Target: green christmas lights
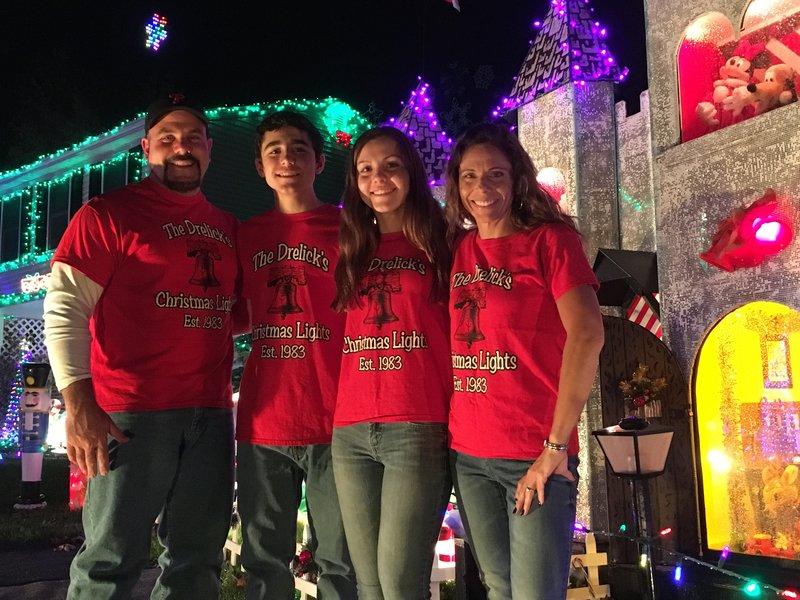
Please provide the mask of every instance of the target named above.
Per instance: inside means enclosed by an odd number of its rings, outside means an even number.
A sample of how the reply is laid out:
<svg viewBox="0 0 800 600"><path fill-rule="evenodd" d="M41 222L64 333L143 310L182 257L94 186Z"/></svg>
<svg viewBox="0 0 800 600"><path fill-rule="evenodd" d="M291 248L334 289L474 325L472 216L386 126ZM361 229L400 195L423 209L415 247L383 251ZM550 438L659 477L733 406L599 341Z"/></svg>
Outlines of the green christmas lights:
<svg viewBox="0 0 800 600"><path fill-rule="evenodd" d="M619 193L622 200L633 208L636 212L641 212L643 208L643 202L634 197L624 189L620 187L619 189Z"/></svg>
<svg viewBox="0 0 800 600"><path fill-rule="evenodd" d="M39 253L31 252L21 255L18 259L1 263L0 264L0 273L14 270L28 266L44 262L50 262L54 253L53 249L45 252Z"/></svg>
<svg viewBox="0 0 800 600"><path fill-rule="evenodd" d="M56 177L43 181L38 181L28 186L0 196L0 204L22 197L24 218L21 242L22 255L14 260L0 263L0 273L6 272L43 262L50 262L54 251L37 247L36 232L50 188L71 180L74 176L83 177L86 172L92 172L129 159L135 151L125 150L103 161L85 164L61 173ZM318 100L289 99L266 103L220 107L205 111L211 121L232 117L243 118L263 116L271 112L288 109L303 112L313 111L318 114L322 125L331 138L335 139L337 131L344 131L355 137L372 125L354 109L346 103L331 97ZM137 120L143 119L145 113L139 113L132 119L126 120L102 134L87 137L82 141L52 153L40 156L36 161L18 168L0 173L0 181L19 175L72 152L78 152L95 143L118 135L121 130ZM15 293L0 296L0 306L6 306L44 297L44 290L35 294ZM146 171L146 158L142 154L128 177L128 181L139 181Z"/></svg>
<svg viewBox="0 0 800 600"><path fill-rule="evenodd" d="M103 139L112 137L118 134L121 129L135 121L144 118L145 113L140 113L135 117L122 122L110 130L98 135L90 136L79 142L49 154L41 155L33 162L14 169L11 169L0 173L0 180L18 175L35 168L41 165L42 163L56 159L70 152L82 150L87 146Z"/></svg>
<svg viewBox="0 0 800 600"><path fill-rule="evenodd" d="M218 119L232 116L242 118L254 116L264 116L269 113L281 110L293 110L299 112L314 111L320 113L322 123L326 132L334 138L337 130L343 130L355 136L370 127L370 123L348 104L332 97L328 97L320 100L289 99L268 103L258 103L249 105L231 106L225 106L205 111L211 121Z"/></svg>
<svg viewBox="0 0 800 600"><path fill-rule="evenodd" d="M36 292L30 293L21 292L2 295L0 295L0 306L8 306L28 302L35 300L43 299L46 293L46 289L41 289Z"/></svg>
<svg viewBox="0 0 800 600"><path fill-rule="evenodd" d="M253 114L265 114L272 111L290 108L302 112L312 109L321 110L326 116L322 119L329 134L334 135L337 128L355 134L369 128L370 123L349 105L332 97L319 100L289 99L271 103L258 103L231 107L225 106L205 111L210 120L229 115L246 116ZM0 180L15 176L40 166L42 163L56 159L70 152L79 151L91 144L115 136L124 128L134 122L144 118L145 113L141 112L131 119L125 120L106 132L86 138L82 141L48 154L41 155L33 162L11 170L0 172Z"/></svg>
<svg viewBox="0 0 800 600"><path fill-rule="evenodd" d="M252 335L248 333L249 334L244 334L234 338L234 346L236 351L242 353L249 353L252 348Z"/></svg>
<svg viewBox="0 0 800 600"><path fill-rule="evenodd" d="M45 181L39 181L34 183L29 186L2 196L0 196L0 202L6 202L32 192L63 183L67 181L76 175L82 176L86 170L94 171L119 162L128 158L131 152L130 150L125 150L104 161L91 164L86 164L61 173L59 176Z"/></svg>

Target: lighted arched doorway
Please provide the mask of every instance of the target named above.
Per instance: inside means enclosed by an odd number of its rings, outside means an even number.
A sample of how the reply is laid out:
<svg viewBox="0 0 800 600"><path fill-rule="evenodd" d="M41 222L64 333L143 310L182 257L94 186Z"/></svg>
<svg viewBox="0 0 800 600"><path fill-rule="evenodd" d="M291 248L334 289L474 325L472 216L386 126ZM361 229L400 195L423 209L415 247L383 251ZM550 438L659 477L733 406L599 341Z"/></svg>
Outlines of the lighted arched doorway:
<svg viewBox="0 0 800 600"><path fill-rule="evenodd" d="M757 301L742 306L722 318L706 337L697 359L694 386L699 452L702 476L704 526L707 547L717 551L729 546L732 551L747 554L761 554L800 560L800 476L800 396L797 377L800 373L800 312L777 302Z"/></svg>

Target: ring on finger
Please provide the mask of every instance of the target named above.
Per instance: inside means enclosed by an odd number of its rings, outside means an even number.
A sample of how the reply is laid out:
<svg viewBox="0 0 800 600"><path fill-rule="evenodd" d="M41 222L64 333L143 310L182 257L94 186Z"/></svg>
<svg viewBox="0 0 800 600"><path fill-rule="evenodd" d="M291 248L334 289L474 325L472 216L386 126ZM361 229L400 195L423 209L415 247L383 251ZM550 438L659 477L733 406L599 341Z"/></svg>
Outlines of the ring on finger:
<svg viewBox="0 0 800 600"><path fill-rule="evenodd" d="M535 489L527 486L525 488L525 493L532 493L534 490Z"/></svg>

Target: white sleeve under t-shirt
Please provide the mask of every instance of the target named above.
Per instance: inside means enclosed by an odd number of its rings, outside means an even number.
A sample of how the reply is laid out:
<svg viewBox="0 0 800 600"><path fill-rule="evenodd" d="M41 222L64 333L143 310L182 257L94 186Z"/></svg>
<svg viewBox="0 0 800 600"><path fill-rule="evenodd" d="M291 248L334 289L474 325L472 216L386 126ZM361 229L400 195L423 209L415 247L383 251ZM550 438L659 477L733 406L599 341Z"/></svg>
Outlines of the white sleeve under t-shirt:
<svg viewBox="0 0 800 600"><path fill-rule="evenodd" d="M61 390L73 383L82 379L90 378L90 353L91 337L89 329L89 320L99 299L103 292L103 288L80 271L64 263L56 261L52 267L50 280L44 302L45 339L50 363L58 390Z"/></svg>

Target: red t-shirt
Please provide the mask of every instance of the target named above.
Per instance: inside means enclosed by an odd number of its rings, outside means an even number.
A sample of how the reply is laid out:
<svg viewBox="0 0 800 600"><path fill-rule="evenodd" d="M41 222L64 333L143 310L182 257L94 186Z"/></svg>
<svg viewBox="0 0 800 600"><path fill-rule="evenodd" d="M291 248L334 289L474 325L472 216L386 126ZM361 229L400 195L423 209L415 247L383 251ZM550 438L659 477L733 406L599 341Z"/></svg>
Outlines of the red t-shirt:
<svg viewBox="0 0 800 600"><path fill-rule="evenodd" d="M235 246L236 218L210 204L202 193L188 197L171 191L148 179L92 199L78 211L70 223L52 259L74 267L105 289L90 320L91 344L91 372L97 403L106 411L144 411L194 407L231 407L232 332L230 315L238 269Z"/></svg>
<svg viewBox="0 0 800 600"><path fill-rule="evenodd" d="M272 445L298 445L330 443L340 364L344 316L330 309L335 293L334 273L338 251L339 208L324 204L316 209L296 214L285 214L272 210L251 219L241 226L238 241L243 278L243 295L251 302L253 338L252 350L245 366L237 411L237 440Z"/></svg>
<svg viewBox="0 0 800 600"><path fill-rule="evenodd" d="M457 244L452 271L450 304L452 361L454 388L449 425L452 449L478 457L530 460L539 455L545 438L549 435L558 391L561 364L566 335L555 301L567 291L581 285L598 286L584 254L579 236L564 225L548 224L500 238L481 240L476 231L469 231ZM570 454L578 451L577 432L573 431L569 443Z"/></svg>
<svg viewBox="0 0 800 600"><path fill-rule="evenodd" d="M451 387L450 378L447 306L430 300L433 277L431 264L423 252L412 245L401 232L382 235L375 257L371 261L358 289L359 303L347 311L341 370L334 426L343 426L360 422L388 422L409 421L446 423Z"/></svg>

